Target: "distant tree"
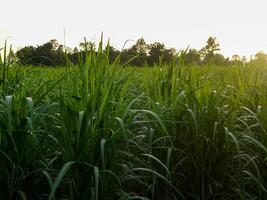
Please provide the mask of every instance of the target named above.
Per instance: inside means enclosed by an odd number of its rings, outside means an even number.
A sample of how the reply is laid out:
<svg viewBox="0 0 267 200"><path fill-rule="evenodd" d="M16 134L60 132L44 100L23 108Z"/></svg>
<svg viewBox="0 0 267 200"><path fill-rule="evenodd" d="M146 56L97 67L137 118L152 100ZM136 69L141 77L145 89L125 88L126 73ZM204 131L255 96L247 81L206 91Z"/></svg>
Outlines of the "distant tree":
<svg viewBox="0 0 267 200"><path fill-rule="evenodd" d="M37 46L36 51L36 57L34 58L33 59L36 64L40 65L51 66L56 65L56 64L53 59L55 50L57 49L58 45L57 41L55 40L50 40L50 41L43 44L44 45Z"/></svg>
<svg viewBox="0 0 267 200"><path fill-rule="evenodd" d="M115 48L116 47L111 46L107 47L109 48L109 56L110 62L114 62L116 58L120 55L120 51Z"/></svg>
<svg viewBox="0 0 267 200"><path fill-rule="evenodd" d="M199 51L195 49L190 49L186 52L183 53L185 53L184 56L184 60L185 64L195 64L197 65L201 64L201 55Z"/></svg>
<svg viewBox="0 0 267 200"><path fill-rule="evenodd" d="M255 54L255 56L256 60L260 61L265 62L267 61L267 54L266 54L262 51L261 51Z"/></svg>
<svg viewBox="0 0 267 200"><path fill-rule="evenodd" d="M137 53L138 54L142 56L142 55L146 56L148 52L148 46L145 41L144 38L139 38L141 39L138 39L135 45L133 45L132 49L134 49Z"/></svg>
<svg viewBox="0 0 267 200"><path fill-rule="evenodd" d="M174 48L170 48L168 49L164 49L162 60L164 63L170 63L174 58L175 60L175 57L177 53L175 49Z"/></svg>
<svg viewBox="0 0 267 200"><path fill-rule="evenodd" d="M261 51L255 54L255 59L252 59L250 63L251 64L259 66L266 66L267 64L267 54L265 52Z"/></svg>
<svg viewBox="0 0 267 200"><path fill-rule="evenodd" d="M162 43L156 42L150 45L149 46L149 50L148 54L149 54L148 62L150 65L159 64L162 59L163 56L165 51L165 45Z"/></svg>
<svg viewBox="0 0 267 200"><path fill-rule="evenodd" d="M215 53L212 57L208 58L210 59L209 62L214 65L219 66L225 66L229 64L229 59L227 59L221 54L216 53L216 55Z"/></svg>
<svg viewBox="0 0 267 200"><path fill-rule="evenodd" d="M79 47L83 50L81 51L86 51L89 50L87 51L91 50L95 51L96 49L95 43L90 41L89 42L84 39L84 42L80 42Z"/></svg>
<svg viewBox="0 0 267 200"><path fill-rule="evenodd" d="M77 47L75 47L75 48L68 51L67 56L70 62L74 64L78 64L79 57L78 59L79 55L79 51Z"/></svg>
<svg viewBox="0 0 267 200"><path fill-rule="evenodd" d="M209 37L207 41L206 47L205 45L201 50L201 52L205 55L209 54L213 55L215 52L220 51L220 47L219 42L218 44L215 37Z"/></svg>
<svg viewBox="0 0 267 200"><path fill-rule="evenodd" d="M231 60L231 64L236 65L243 65L244 62L243 57L242 59L239 55L235 54L236 55L233 55Z"/></svg>
<svg viewBox="0 0 267 200"><path fill-rule="evenodd" d="M209 37L207 41L207 42L206 46L203 47L200 52L201 52L201 54L203 58L203 62L206 64L212 64L211 61L212 61L212 57L214 56L216 52L220 51L220 46L218 42L217 42L215 37Z"/></svg>
<svg viewBox="0 0 267 200"><path fill-rule="evenodd" d="M76 47L73 50L58 43L57 40L53 39L41 45L37 45L37 47L29 46L24 47L18 50L13 57L20 63L25 65L27 64L38 65L55 66L60 65L62 66L67 64L67 59L75 64L85 61L86 55L86 51L92 51L96 53L95 43L85 40L79 44L80 50ZM104 52L108 52L110 61L112 62L120 55L121 64L126 62L134 66L142 66L147 65L151 66L155 64L163 64L168 63L177 58L177 53L175 49L171 48L166 48L164 43L156 42L148 45L143 38L139 38L132 47L119 51L114 46L109 46L109 50L104 49ZM241 57L237 55L233 55L232 59L226 58L218 52L220 51L220 46L215 37L209 37L205 46L200 51L196 49L190 49L181 53L185 64L192 64L196 65L207 64L222 65L224 66L232 64L237 65L243 65L247 62L245 57ZM267 55L263 52L258 52L253 60L251 57L251 64L263 65L267 65Z"/></svg>
<svg viewBox="0 0 267 200"><path fill-rule="evenodd" d="M18 50L17 51L15 54L17 58L19 63L23 65L28 64L33 64L33 60L32 60L35 55L35 49L36 51L35 47L31 46L27 46L25 47L24 47Z"/></svg>
<svg viewBox="0 0 267 200"><path fill-rule="evenodd" d="M235 62L237 62L241 60L240 56L235 54L235 55L232 56L232 60Z"/></svg>
<svg viewBox="0 0 267 200"><path fill-rule="evenodd" d="M243 64L247 62L247 60L246 56L243 56L241 60L242 60Z"/></svg>
<svg viewBox="0 0 267 200"><path fill-rule="evenodd" d="M51 59L52 59L55 65L66 65L66 57L68 53L69 51L70 53L70 49L66 48L65 49L63 45L57 45L57 48L52 51L52 55Z"/></svg>
<svg viewBox="0 0 267 200"><path fill-rule="evenodd" d="M142 66L146 64L148 51L148 46L143 38L139 38L134 45L128 49L124 49L122 52L122 58L123 62L126 62L132 59L131 63L129 64L137 66Z"/></svg>
<svg viewBox="0 0 267 200"><path fill-rule="evenodd" d="M39 65L52 66L61 65L65 65L66 63L66 54L64 46L59 44L56 39L54 39L47 42L42 45L38 45L37 47L29 46L19 49L15 54L18 59L18 61L22 64L27 65L25 64Z"/></svg>

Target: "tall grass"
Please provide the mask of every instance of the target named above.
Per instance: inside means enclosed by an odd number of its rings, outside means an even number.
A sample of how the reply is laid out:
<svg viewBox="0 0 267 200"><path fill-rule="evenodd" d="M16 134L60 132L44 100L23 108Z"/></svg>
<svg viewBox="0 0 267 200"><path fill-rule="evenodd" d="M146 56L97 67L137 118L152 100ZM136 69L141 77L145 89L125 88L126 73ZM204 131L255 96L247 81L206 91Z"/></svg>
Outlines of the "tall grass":
<svg viewBox="0 0 267 200"><path fill-rule="evenodd" d="M70 62L66 68L15 67L5 52L1 60L0 129L0 199L156 199L267 199L267 182L266 163L267 153L266 118L266 103L267 98L265 77L267 70L254 67L243 68L237 67L222 68L218 67L186 67L181 62L150 68L131 68L119 65L119 56L112 64L109 59L109 46L105 47L101 41L97 52L88 50L86 57L80 58L79 66L73 66ZM4 52L8 51L5 45Z"/></svg>

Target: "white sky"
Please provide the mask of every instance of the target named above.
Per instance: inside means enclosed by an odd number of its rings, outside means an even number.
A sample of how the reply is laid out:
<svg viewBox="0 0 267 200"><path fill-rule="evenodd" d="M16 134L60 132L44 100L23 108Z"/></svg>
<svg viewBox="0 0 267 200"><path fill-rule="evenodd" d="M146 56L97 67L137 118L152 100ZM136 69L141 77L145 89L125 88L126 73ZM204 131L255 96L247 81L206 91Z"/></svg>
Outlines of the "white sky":
<svg viewBox="0 0 267 200"><path fill-rule="evenodd" d="M204 46L206 41L209 36L215 36L221 45L222 53L228 56L235 54L250 56L260 50L267 52L267 0L152 0L60 0L0 0L1 9L0 14L0 45L2 45L5 38L10 35L9 41L16 47L40 44L54 38L63 43L64 39L64 27L66 31L66 42L67 46L77 46L84 36L89 40L93 38L98 39L102 31L106 38L110 38L112 43L120 49L126 40L135 40L143 36L148 43L157 41L163 42L169 47L173 47L177 49L183 49L190 45L190 47L199 49ZM134 42L129 43L131 46Z"/></svg>

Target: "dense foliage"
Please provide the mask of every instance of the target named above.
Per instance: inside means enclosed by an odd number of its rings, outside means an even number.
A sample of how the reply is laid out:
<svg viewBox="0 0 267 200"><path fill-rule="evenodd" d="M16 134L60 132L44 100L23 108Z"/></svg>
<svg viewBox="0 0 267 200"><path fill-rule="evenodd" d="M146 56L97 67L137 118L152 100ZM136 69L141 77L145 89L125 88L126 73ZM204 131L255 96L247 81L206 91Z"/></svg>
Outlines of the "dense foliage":
<svg viewBox="0 0 267 200"><path fill-rule="evenodd" d="M0 198L9 200L18 199L103 199L130 199L170 199L267 199L267 164L266 105L267 99L266 82L267 68L254 66L238 67L189 67L184 64L185 58L176 60L164 66L136 68L123 68L119 57L110 62L111 48L103 49L101 42L97 51L86 51L76 67L68 62L64 68L23 67L12 65L12 58L5 53L0 63L0 88Z"/></svg>
<svg viewBox="0 0 267 200"><path fill-rule="evenodd" d="M42 45L36 47L32 46L27 46L18 50L14 55L19 63L22 65L29 65L60 66L65 66L68 61L78 65L82 59L84 63L87 52L90 51L96 52L95 43L85 41L80 44L80 48L71 49L60 44L55 40L50 40L50 41ZM125 49L119 50L111 46L109 48L109 58L111 62L114 62L117 56L120 55L120 63L123 64L127 63L132 66L150 66L168 64L174 60L181 53L172 48L168 48L162 43L156 42L152 44L147 44L143 38L139 38L132 47ZM226 58L221 54L219 53L220 49L220 45L216 40L216 38L211 37L207 40L207 44L200 50L194 49L187 49L186 51L182 51L184 56L184 64L225 66L238 65L242 66L249 63L246 58L235 55L231 58ZM264 60L265 64L267 56L264 53L260 52L255 56L257 57L249 62L258 62L258 60Z"/></svg>

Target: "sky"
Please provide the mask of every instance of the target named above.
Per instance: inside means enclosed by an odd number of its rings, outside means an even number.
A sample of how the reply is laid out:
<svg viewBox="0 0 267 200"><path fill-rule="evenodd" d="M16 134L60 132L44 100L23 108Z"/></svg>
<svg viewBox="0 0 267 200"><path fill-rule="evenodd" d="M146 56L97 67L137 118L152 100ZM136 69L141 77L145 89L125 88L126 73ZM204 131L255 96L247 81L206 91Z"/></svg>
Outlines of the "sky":
<svg viewBox="0 0 267 200"><path fill-rule="evenodd" d="M265 0L18 0L1 0L0 25L0 47L6 38L16 49L28 45L34 45L41 44L51 39L57 39L60 43L64 43L64 37L67 46L73 47L78 46L85 36L89 40L98 41L102 32L105 39L110 38L112 44L120 50L126 41L128 46L133 45L138 38L142 37L149 43L156 42L161 42L165 43L167 47L172 47L176 49L184 49L188 46L199 49L204 46L209 36L216 37L221 46L221 53L227 56L231 56L235 54L248 57L253 54L261 50L267 52L267 1Z"/></svg>

